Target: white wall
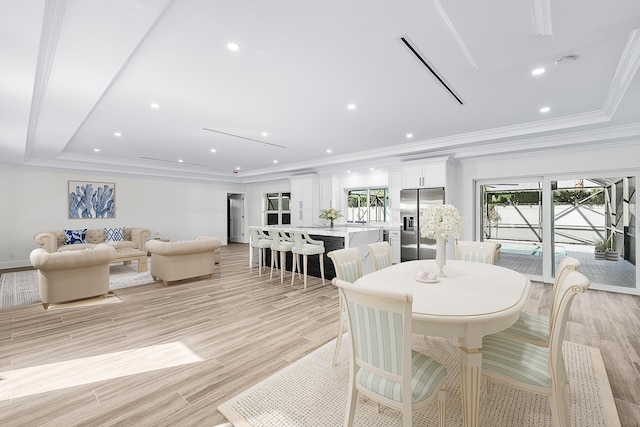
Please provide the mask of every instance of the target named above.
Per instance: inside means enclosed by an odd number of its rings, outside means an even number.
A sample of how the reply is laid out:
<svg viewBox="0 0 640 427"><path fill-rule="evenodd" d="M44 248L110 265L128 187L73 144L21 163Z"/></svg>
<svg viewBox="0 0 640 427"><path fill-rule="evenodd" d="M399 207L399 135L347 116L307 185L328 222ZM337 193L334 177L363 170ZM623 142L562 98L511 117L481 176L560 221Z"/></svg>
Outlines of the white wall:
<svg viewBox="0 0 640 427"><path fill-rule="evenodd" d="M226 244L227 229L226 208L226 192L245 192L246 185L187 182L110 176L20 167L15 168L4 166L0 170L0 215L0 269L30 266L29 253L38 246L32 237L39 232L76 228L96 228L121 226L150 228L152 237L160 236L174 240L185 240L207 235L219 237ZM83 180L95 182L115 182L116 204L116 219L68 219L68 180Z"/></svg>

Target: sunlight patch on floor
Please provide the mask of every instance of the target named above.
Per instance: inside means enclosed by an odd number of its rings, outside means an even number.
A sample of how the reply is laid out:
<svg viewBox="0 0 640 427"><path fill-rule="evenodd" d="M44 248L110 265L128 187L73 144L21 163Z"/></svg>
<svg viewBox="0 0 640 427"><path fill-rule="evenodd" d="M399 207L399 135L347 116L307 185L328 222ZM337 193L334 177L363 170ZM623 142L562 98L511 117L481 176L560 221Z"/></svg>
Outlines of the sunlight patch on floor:
<svg viewBox="0 0 640 427"><path fill-rule="evenodd" d="M6 371L0 371L0 401L5 401L56 390L167 368L199 362L204 360L191 351L186 345L180 342L174 342L166 344L157 345L54 363L43 365Z"/></svg>

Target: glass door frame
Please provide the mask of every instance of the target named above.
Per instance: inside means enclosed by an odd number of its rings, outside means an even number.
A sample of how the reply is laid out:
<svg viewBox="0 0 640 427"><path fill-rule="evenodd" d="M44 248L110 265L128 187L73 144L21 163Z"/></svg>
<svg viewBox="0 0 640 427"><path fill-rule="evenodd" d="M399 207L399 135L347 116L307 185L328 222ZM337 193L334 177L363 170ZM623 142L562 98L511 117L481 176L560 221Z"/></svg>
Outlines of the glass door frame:
<svg viewBox="0 0 640 427"><path fill-rule="evenodd" d="M637 184L640 172L632 170L607 170L609 171L587 172L575 172L560 174L549 175L544 177L543 190L543 197L545 197L545 189L548 193L545 199L548 203L546 209L543 205L543 219L553 226L553 192L551 189L551 183L555 181L560 181L573 180L577 178L602 178L621 177L619 178L634 176ZM636 262L635 269L636 282L634 288L628 288L597 283L592 283L591 289L627 294L640 295L640 278L638 274L638 265ZM555 259L550 247L546 249L543 240L543 271L546 266L554 266ZM545 232L549 233L549 243L553 238L553 228L549 227L547 231L543 225L543 239L546 237ZM637 214L635 220L635 228L637 231L639 220ZM545 276L545 282L550 279L553 283L553 276ZM634 242L637 250L638 243L636 238Z"/></svg>
<svg viewBox="0 0 640 427"><path fill-rule="evenodd" d="M596 172L590 171L581 171L559 174L552 174L541 176L532 176L528 175L514 177L488 178L474 180L474 186L473 211L475 215L473 235L476 241L482 241L482 220L484 200L481 186L493 184L504 184L516 182L527 182L540 181L542 186L542 204L541 208L542 234L542 276L529 276L530 280L554 283L555 271L554 212L552 182L557 181L572 180L578 178L605 178L634 176L637 184L640 173L636 170L609 170ZM602 284L592 284L591 288L600 290L637 295L640 295L640 278L638 274L638 266L636 263L636 279L635 288L627 288ZM637 231L640 221L636 213L635 225ZM635 242L637 254L637 238Z"/></svg>

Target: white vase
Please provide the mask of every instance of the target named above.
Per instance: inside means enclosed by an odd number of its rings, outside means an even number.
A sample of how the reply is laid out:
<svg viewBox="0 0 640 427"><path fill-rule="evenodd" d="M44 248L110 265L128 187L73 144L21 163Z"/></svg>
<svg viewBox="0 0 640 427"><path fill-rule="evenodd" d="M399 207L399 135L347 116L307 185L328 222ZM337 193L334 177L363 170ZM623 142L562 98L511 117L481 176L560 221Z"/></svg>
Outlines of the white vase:
<svg viewBox="0 0 640 427"><path fill-rule="evenodd" d="M438 235L436 238L436 256L435 263L438 267L439 270L438 275L444 278L446 275L443 270L446 263L446 238Z"/></svg>

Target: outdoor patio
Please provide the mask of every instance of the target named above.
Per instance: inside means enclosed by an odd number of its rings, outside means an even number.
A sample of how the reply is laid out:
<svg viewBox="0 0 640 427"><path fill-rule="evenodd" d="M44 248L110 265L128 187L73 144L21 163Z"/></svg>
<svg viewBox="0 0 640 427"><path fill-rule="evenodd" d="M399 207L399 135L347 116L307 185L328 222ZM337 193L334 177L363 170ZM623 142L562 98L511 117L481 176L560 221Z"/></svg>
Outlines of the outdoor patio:
<svg viewBox="0 0 640 427"><path fill-rule="evenodd" d="M574 257L580 260L582 264L579 270L591 280L592 284L603 284L628 288L635 288L636 276L635 265L621 258L617 261L598 260L594 259L593 252L581 251L571 251L570 249L566 251L566 255ZM538 276L542 277L542 257L538 255L529 255L512 253L503 251L500 255L500 259L495 264L515 270L527 275ZM556 263L560 262L562 256L556 256Z"/></svg>

